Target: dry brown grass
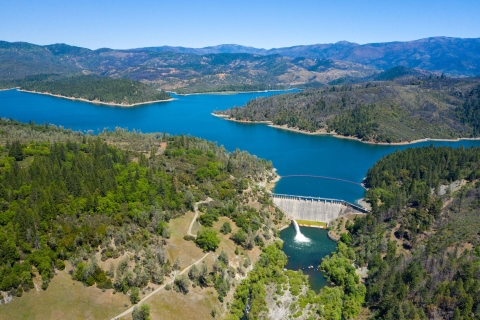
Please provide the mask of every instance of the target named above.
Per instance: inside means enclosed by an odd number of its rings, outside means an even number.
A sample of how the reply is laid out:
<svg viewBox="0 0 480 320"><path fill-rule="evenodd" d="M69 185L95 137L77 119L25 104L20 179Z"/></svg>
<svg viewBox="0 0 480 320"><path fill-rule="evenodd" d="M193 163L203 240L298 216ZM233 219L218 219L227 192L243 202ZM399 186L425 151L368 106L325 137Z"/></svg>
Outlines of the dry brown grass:
<svg viewBox="0 0 480 320"><path fill-rule="evenodd" d="M181 268L183 268L189 265L193 262L201 258L204 254L201 249L197 247L193 241L187 241L182 238L187 234L189 225L194 216L194 212L187 212L186 214L178 218L172 219L169 224L171 232L170 239L167 240L167 245L165 248L169 254L169 258L173 263L178 256Z"/></svg>
<svg viewBox="0 0 480 320"><path fill-rule="evenodd" d="M113 289L103 291L95 287L85 287L82 283L72 280L70 275L66 271L61 271L52 280L47 290L38 292L34 288L29 292L24 294L21 298L14 298L11 303L0 307L0 319L109 319L125 309L124 304L130 305L129 297L121 293L113 294ZM42 283L38 278L35 282L40 285Z"/></svg>
<svg viewBox="0 0 480 320"><path fill-rule="evenodd" d="M151 319L172 319L179 320L183 319L187 320L194 319L212 319L211 312L214 307L220 312L222 308L221 303L218 301L215 289L211 288L202 289L198 287L196 288L190 288L189 294L178 293L172 290L168 291L164 290L155 295L146 302L150 307L150 311ZM131 319L131 315L127 315L121 319Z"/></svg>
<svg viewBox="0 0 480 320"><path fill-rule="evenodd" d="M162 290L145 302L150 306L151 319L212 319L211 312L214 308L217 310L217 317L221 318L227 310L226 304L231 301L233 297L234 287L231 288L231 292L225 297L222 304L218 299L218 294L214 288L210 288L190 287L188 294L184 295L171 290L170 291ZM183 240L183 235L185 235L190 222L194 215L194 212L189 212L183 217L170 221L172 233L168 247L174 247L168 250L172 255L180 257L180 265L183 267L190 263L192 255L198 255L200 258L204 253L191 242ZM250 251L245 251L239 247L240 254L236 257L235 250L237 247L230 238L231 234L224 235L220 233L219 236L221 240L219 247L215 252L204 260L210 270L215 260L213 256L217 257L223 249L228 255L231 265L236 266L243 262L247 255L253 263L257 261L261 252L258 247ZM218 231L224 222L230 222L233 233L239 229L231 219L224 217L220 217L218 221L214 223L213 228ZM122 319L129 319L128 316Z"/></svg>

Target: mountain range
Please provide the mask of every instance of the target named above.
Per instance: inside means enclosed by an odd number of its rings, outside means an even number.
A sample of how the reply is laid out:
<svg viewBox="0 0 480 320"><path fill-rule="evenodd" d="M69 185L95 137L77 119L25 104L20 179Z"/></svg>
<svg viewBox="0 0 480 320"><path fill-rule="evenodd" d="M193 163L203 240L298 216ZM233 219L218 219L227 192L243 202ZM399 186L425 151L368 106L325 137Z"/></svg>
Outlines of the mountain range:
<svg viewBox="0 0 480 320"><path fill-rule="evenodd" d="M434 71L440 71L453 76L472 76L480 74L480 38L469 39L446 37L432 37L413 41L359 44L346 41L342 41L332 44L324 44L302 45L282 48L262 49L232 44L226 44L196 49L192 48L166 46L141 48L136 50L147 50L155 52L168 52L202 54L235 53L245 53L263 55L270 55L275 54L295 58L301 57L313 59L325 59L342 60L362 64L382 70L397 66L403 66Z"/></svg>
<svg viewBox="0 0 480 320"><path fill-rule="evenodd" d="M166 46L119 50L104 48L95 50L62 44L56 44L43 46L22 42L12 42L0 41L0 79L20 79L26 76L38 74L92 74L117 78L126 78L153 85L158 88L186 93L231 90L262 89L297 86L316 87L333 83L363 81L371 79L383 71L398 66L419 70L421 74L432 72L457 77L480 75L480 38L471 39L435 37L415 41L366 44L362 45L344 41L333 44L320 44L271 49L268 50L230 44L201 48L172 47Z"/></svg>

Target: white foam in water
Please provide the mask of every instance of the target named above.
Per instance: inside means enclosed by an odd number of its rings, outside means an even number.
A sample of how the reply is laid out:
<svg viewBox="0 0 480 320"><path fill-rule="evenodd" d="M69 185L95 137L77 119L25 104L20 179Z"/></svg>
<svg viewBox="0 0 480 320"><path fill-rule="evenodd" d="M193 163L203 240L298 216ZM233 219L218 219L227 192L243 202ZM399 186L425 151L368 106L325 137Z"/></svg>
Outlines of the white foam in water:
<svg viewBox="0 0 480 320"><path fill-rule="evenodd" d="M294 227L296 232L296 237L295 235L294 241L299 242L310 242L310 239L304 236L301 232L297 222L295 221L297 220L293 220Z"/></svg>

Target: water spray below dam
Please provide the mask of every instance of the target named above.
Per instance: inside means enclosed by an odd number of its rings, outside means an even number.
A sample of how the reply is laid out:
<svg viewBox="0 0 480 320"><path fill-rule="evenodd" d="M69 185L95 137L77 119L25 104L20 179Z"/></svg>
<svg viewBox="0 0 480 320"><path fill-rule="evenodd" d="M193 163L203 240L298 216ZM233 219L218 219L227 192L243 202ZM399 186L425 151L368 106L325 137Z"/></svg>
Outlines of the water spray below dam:
<svg viewBox="0 0 480 320"><path fill-rule="evenodd" d="M296 230L296 235L294 239L294 241L299 242L310 242L310 239L306 237L301 233L298 223L294 220L292 220L294 226L295 232Z"/></svg>

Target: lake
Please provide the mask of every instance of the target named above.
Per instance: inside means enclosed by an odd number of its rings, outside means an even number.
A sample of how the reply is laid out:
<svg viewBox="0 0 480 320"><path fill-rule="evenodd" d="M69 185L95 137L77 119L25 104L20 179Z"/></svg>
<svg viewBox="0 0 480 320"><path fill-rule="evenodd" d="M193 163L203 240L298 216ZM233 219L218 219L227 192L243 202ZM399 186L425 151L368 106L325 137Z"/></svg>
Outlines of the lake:
<svg viewBox="0 0 480 320"><path fill-rule="evenodd" d="M39 124L47 122L77 130L98 132L106 128L113 130L116 127L140 130L142 132L166 132L172 134L188 134L214 141L231 151L238 148L272 161L280 176L297 175L325 176L360 183L369 168L384 155L404 148L427 146L431 144L457 147L462 145L466 147L480 145L480 141L438 142L424 142L411 145L397 146L371 145L348 139L340 139L327 135L307 135L290 131L272 128L263 124L248 124L229 121L211 115L212 111L243 105L251 99L269 96L279 92L262 92L231 94L206 94L182 96L173 95L175 100L130 108L112 107L12 90L0 91L0 116L26 122L32 120ZM353 203L364 196L364 189L358 185L334 180L308 177L287 177L280 180L273 192L277 193L342 199ZM317 271L316 275L321 276Z"/></svg>

